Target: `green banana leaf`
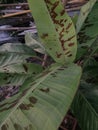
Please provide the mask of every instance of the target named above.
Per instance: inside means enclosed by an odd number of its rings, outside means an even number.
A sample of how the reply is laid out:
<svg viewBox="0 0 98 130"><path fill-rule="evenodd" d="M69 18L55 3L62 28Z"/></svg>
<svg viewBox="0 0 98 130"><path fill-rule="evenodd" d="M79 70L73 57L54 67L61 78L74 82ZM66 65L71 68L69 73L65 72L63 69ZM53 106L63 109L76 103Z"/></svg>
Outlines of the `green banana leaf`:
<svg viewBox="0 0 98 130"><path fill-rule="evenodd" d="M36 54L35 53L32 49L25 45L21 44L16 44L9 43L5 44L1 46L0 47L0 73L13 73L17 74L15 73L23 74L21 73L29 74L33 74L34 72L34 75L42 71L43 70L40 64L39 66L37 63L37 60L38 60ZM29 60L30 56L32 59L35 58L37 59L36 61L36 63L29 63Z"/></svg>
<svg viewBox="0 0 98 130"><path fill-rule="evenodd" d="M32 49L25 45L18 43L19 44L7 43L5 44L0 46L0 67L3 66L5 66L9 64L12 64L17 63L15 64L20 63L22 63L26 61L29 57L36 57L36 55L34 51Z"/></svg>
<svg viewBox="0 0 98 130"><path fill-rule="evenodd" d="M63 5L62 5L60 0L55 0L47 1L49 0L44 1L40 0L28 0L30 8L36 24L39 35L40 38L42 42L46 49L46 50L53 59L57 62L61 64L68 63L72 62L74 59L76 54L77 46L76 34L75 31L72 21L65 11Z"/></svg>
<svg viewBox="0 0 98 130"><path fill-rule="evenodd" d="M51 17L55 26L55 28L59 36L60 43L62 47L65 57L65 63L68 63L73 62L76 56L77 50L77 42L76 31L73 23L71 19L68 15L66 11L65 10L64 6L62 6L61 0L45 0L47 7L49 11Z"/></svg>
<svg viewBox="0 0 98 130"><path fill-rule="evenodd" d="M43 71L42 66L36 63L28 63L30 62L26 60L31 57L33 57L31 58L36 57L35 51L34 53L31 48L30 48L25 45L21 44L16 44L9 43L5 44L1 46L0 47L0 85L13 85L11 84L16 85L21 85L25 80L26 79L31 75L33 76L33 77Z"/></svg>
<svg viewBox="0 0 98 130"><path fill-rule="evenodd" d="M90 48L96 40L98 36L98 12L97 14L98 10L98 1L96 0L91 0L85 5L84 5L82 9L81 10L81 11L77 24L78 40L79 43L77 55L77 59L79 59L87 54L89 50L89 46Z"/></svg>
<svg viewBox="0 0 98 130"><path fill-rule="evenodd" d="M63 120L64 116L68 110L76 91L79 84L81 73L81 67L78 66L74 64L70 64L69 66L62 66L62 67L56 64L57 65L53 65L50 69L48 69L35 78L30 77L21 85L19 93L11 98L5 100L1 102L0 103L0 130L57 130L59 126L61 121Z"/></svg>
<svg viewBox="0 0 98 130"><path fill-rule="evenodd" d="M89 0L86 4L82 6L80 13L78 17L78 19L76 25L77 33L80 31L84 23L87 18L89 13L92 11L93 7L97 0ZM94 14L93 13L93 15L94 15Z"/></svg>
<svg viewBox="0 0 98 130"><path fill-rule="evenodd" d="M25 45L20 43L14 43L16 44L11 43L7 43L0 46L0 54L3 53L8 53L6 54L11 53L19 53L21 56L21 54L26 55L24 54L28 55L26 54L31 55L33 55L31 54L35 55L34 51L32 49Z"/></svg>
<svg viewBox="0 0 98 130"><path fill-rule="evenodd" d="M74 101L72 104L72 110L75 115L77 118L82 130L98 130L98 86L96 86L92 84L84 83L86 84L82 84L81 87L80 91L76 94Z"/></svg>
<svg viewBox="0 0 98 130"><path fill-rule="evenodd" d="M46 54L45 49L41 43L32 37L32 33L28 32L25 34L25 44L30 47L37 52L42 53L40 54L45 54L45 52Z"/></svg>
<svg viewBox="0 0 98 130"><path fill-rule="evenodd" d="M22 64L18 63L16 64L12 64L1 67L0 68L0 72L3 73L5 72L10 73L16 73L23 74L21 73L30 74L34 74L35 75L38 71L38 73L42 71L43 70L41 66L42 65L40 65L33 63L20 63Z"/></svg>
<svg viewBox="0 0 98 130"><path fill-rule="evenodd" d="M0 73L0 87L8 86L13 85L17 86L15 85L19 86L22 85L25 80L32 75L23 74L15 73Z"/></svg>

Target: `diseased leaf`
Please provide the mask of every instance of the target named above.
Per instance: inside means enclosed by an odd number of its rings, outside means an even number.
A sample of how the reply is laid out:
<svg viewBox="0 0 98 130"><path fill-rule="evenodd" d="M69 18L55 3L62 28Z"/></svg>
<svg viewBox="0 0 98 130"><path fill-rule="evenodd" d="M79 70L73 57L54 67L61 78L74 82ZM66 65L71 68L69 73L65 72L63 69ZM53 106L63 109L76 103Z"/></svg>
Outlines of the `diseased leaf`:
<svg viewBox="0 0 98 130"><path fill-rule="evenodd" d="M55 26L55 28L59 36L60 43L62 47L65 57L65 62L70 63L71 61L72 63L75 58L77 50L77 41L75 28L71 19L68 15L61 3L61 0L45 0L46 2L46 4L47 6L52 19Z"/></svg>
<svg viewBox="0 0 98 130"><path fill-rule="evenodd" d="M62 64L67 63L73 62L73 61L75 58L77 47L77 43L75 30L73 25L72 21L65 11L60 0L52 0L48 1L48 0L43 1L39 0L28 0L30 7L33 16L38 30L39 36L46 49L46 50L53 59L57 62ZM37 5L40 8L36 8Z"/></svg>
<svg viewBox="0 0 98 130"><path fill-rule="evenodd" d="M7 99L4 101L0 103L0 122L1 130L5 129L10 130L20 130L24 129L24 130L28 128L28 130L56 130L59 126L71 103L77 89L79 82L81 74L81 68L74 64L72 64L68 66L61 66L63 67L56 65L51 67L51 68L40 74L36 80L35 81L33 77L29 78L21 85L19 93L11 98Z"/></svg>
<svg viewBox="0 0 98 130"><path fill-rule="evenodd" d="M56 32L55 28L53 24L53 22L50 16L45 2L41 0L28 0L30 8L32 12L32 14L36 24L39 36L41 40L41 41L45 47L47 52L48 52L50 56L52 56L53 59L57 62L61 63L65 63L64 52L63 54L62 48L60 44L60 42L58 38L58 34ZM35 8L38 6L40 8Z"/></svg>
<svg viewBox="0 0 98 130"><path fill-rule="evenodd" d="M13 73L1 73L0 71L0 87L12 85L22 85L24 81L28 78L29 75L25 74Z"/></svg>
<svg viewBox="0 0 98 130"><path fill-rule="evenodd" d="M21 44L17 44L7 43L1 46L0 47L0 67L6 66L7 64L7 66L11 64L23 63L27 61L26 60L30 57L36 57L36 55L34 51L30 48L25 45Z"/></svg>
<svg viewBox="0 0 98 130"><path fill-rule="evenodd" d="M0 52L1 54L5 53L9 54L7 53L19 53L21 55L22 54L26 55L24 54L28 55L26 54L31 55L29 54L33 55L31 54L35 55L34 51L32 49L25 45L20 43L14 43L16 44L11 43L7 43L0 46Z"/></svg>
<svg viewBox="0 0 98 130"><path fill-rule="evenodd" d="M19 74L29 74L36 75L36 74L41 72L43 70L40 64L39 66L37 63L37 59L38 60L36 55L35 54L32 50L32 49L26 46L27 45L18 44L14 44L9 43L5 44L1 46L0 47L0 73L7 73L12 74L10 73ZM30 56L33 60L34 57L36 59L36 63L29 63L30 59L29 61Z"/></svg>
<svg viewBox="0 0 98 130"><path fill-rule="evenodd" d="M43 69L42 69L41 65L40 65L33 63L16 63L18 64L14 63L16 64L11 64L3 66L3 68L1 65L0 69L0 73L5 73L3 72L9 73L13 73L26 74L34 74L34 75L38 73L42 72Z"/></svg>

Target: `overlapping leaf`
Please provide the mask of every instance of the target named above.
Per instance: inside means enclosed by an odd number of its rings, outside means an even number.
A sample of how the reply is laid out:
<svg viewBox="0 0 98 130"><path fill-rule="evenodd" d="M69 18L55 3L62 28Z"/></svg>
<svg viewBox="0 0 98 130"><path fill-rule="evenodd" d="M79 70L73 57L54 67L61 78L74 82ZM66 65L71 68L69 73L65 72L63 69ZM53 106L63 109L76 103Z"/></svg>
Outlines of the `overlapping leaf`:
<svg viewBox="0 0 98 130"><path fill-rule="evenodd" d="M1 46L0 47L0 66L4 66L10 64L16 63L20 63L25 62L27 58L31 57L36 56L33 50L25 45L21 44L16 44L8 43L6 44L5 44Z"/></svg>
<svg viewBox="0 0 98 130"><path fill-rule="evenodd" d="M31 78L25 81L23 85L21 85L19 93L15 96L0 103L0 122L1 130L5 129L8 130L26 130L24 129L33 130L41 130L39 129L46 130L56 130L59 126L71 103L78 86L81 74L81 68L76 65L72 64L68 66L63 66L61 67L57 65L56 65L39 75L39 78L35 80Z"/></svg>
<svg viewBox="0 0 98 130"><path fill-rule="evenodd" d="M0 93L2 93L0 96L0 99L4 100L5 96L3 98L1 95L3 95L6 93L3 91L6 91L8 87L9 89L12 88L13 86L16 87L20 87L28 77L32 76L33 77L40 73L43 69L42 66L36 63L29 63L29 59L27 58L32 57L36 57L35 53L28 47L24 45L20 44L14 44L9 43L5 44L1 46L0 47Z"/></svg>
<svg viewBox="0 0 98 130"><path fill-rule="evenodd" d="M45 54L45 52L46 54L45 49L41 43L32 37L32 35L29 31L27 34L26 32L25 39L25 44L30 47L34 50L40 53Z"/></svg>
<svg viewBox="0 0 98 130"><path fill-rule="evenodd" d="M89 0L86 4L82 6L78 19L77 24L76 22L76 27L78 33L81 29L81 28L83 25L88 16L88 15L92 10L93 7L97 0ZM94 14L93 13L93 15L94 15Z"/></svg>
<svg viewBox="0 0 98 130"><path fill-rule="evenodd" d="M77 24L77 28L78 36L79 46L77 56L78 54L78 59L83 56L87 53L88 53L89 47L91 47L96 40L98 36L98 12L97 14L98 10L98 1L96 0L92 1L94 0L90 0L86 5L85 4L81 10L81 11Z"/></svg>
<svg viewBox="0 0 98 130"><path fill-rule="evenodd" d="M86 83L87 84L81 84L84 85L80 87L82 87L82 90L80 92L79 91L75 97L74 101L72 105L72 108L73 112L77 118L82 129L83 130L98 130L98 86L96 86L92 84L90 85Z"/></svg>
<svg viewBox="0 0 98 130"><path fill-rule="evenodd" d="M18 63L16 64L12 64L6 65L2 67L0 67L0 73L5 73L3 72L9 73L13 73L26 74L34 74L35 75L38 71L38 73L42 71L43 70L41 66L42 65L40 65L33 63Z"/></svg>
<svg viewBox="0 0 98 130"><path fill-rule="evenodd" d="M98 5L98 1L96 1L93 6L88 15L85 21L82 26L81 30L80 30L78 35L79 37L79 42L80 44L84 44L84 46L91 46L94 41L95 41L97 36L98 36L98 12L97 14L98 10L98 7L97 9ZM86 12L81 12L84 13Z"/></svg>
<svg viewBox="0 0 98 130"><path fill-rule="evenodd" d="M42 70L41 66L36 63L27 63L29 62L29 58L32 57L33 60L33 57L37 58L35 54L32 49L25 45L19 44L14 44L8 43L6 44L5 44L1 46L0 47L0 72L2 73L6 72L4 73L18 73L23 74L21 73L27 74L31 74L35 73L34 74L41 71ZM36 61L37 63L37 60Z"/></svg>
<svg viewBox="0 0 98 130"><path fill-rule="evenodd" d="M77 48L76 41L76 36L74 27L72 22L68 15L66 14L64 9L60 1L61 0L55 0L47 1L49 0L44 1L38 0L28 0L35 22L37 26L38 32L41 39L44 44L45 47L47 52L51 55L54 60L59 63L68 63L73 61L75 57ZM36 8L37 5L40 8Z"/></svg>

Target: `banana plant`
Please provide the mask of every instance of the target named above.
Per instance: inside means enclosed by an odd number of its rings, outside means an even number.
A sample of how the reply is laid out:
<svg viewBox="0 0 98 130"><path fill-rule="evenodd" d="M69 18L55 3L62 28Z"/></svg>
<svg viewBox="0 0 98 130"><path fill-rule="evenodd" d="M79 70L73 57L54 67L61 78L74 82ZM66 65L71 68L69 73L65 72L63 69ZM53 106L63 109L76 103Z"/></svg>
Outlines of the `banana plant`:
<svg viewBox="0 0 98 130"><path fill-rule="evenodd" d="M70 17L66 13L62 4L60 0L49 0L51 1L45 0L28 0L38 31L39 37L41 42L43 46L37 43L37 47L40 47L41 49L45 48L45 53L52 57L55 62L46 69L44 71L42 67L39 63L37 64L38 60L42 60L34 53L33 49L37 49L34 46L30 48L29 40L26 40L27 44L26 45L12 44L6 44L1 46L0 53L1 60L0 63L0 88L14 87L18 87L19 89L18 93L11 97L11 95L8 99L7 95L4 100L0 102L0 130L41 130L39 129L46 130L57 130L60 124L68 110L71 104L79 85L81 74L81 67L73 63L76 55L77 49L77 41L75 28ZM36 59L33 64L30 62L31 58L32 60ZM32 41L35 43L35 40Z"/></svg>
<svg viewBox="0 0 98 130"><path fill-rule="evenodd" d="M78 48L77 59L80 60L82 59L83 67L83 72L82 79L80 84L80 88L77 94L74 99L73 103L72 104L72 111L76 117L82 130L97 130L98 128L98 102L98 83L97 78L98 80L98 73L97 75L98 69L98 62L95 58L96 55L98 55L98 13L97 15L98 9L98 0L90 0L86 5L85 4L81 10L80 15L78 19L78 21L76 25L77 27L77 31L79 39L78 40L79 44Z"/></svg>

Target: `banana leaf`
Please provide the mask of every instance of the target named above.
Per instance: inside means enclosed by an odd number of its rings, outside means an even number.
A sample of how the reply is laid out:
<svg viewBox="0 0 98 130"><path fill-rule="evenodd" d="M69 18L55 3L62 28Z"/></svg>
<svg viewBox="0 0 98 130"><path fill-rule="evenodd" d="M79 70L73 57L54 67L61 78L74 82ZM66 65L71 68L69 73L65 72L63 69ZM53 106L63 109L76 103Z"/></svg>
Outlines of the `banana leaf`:
<svg viewBox="0 0 98 130"><path fill-rule="evenodd" d="M12 73L16 73L23 74L21 73L28 74L34 74L35 75L38 71L38 73L42 71L43 70L41 66L42 65L40 65L33 63L20 63L22 64L18 63L16 64L12 64L1 67L0 68L0 73L5 73L3 72Z"/></svg>
<svg viewBox="0 0 98 130"><path fill-rule="evenodd" d="M17 44L7 43L8 44L1 45L0 48L0 86L1 84L0 88L2 86L8 86L13 84L14 85L18 85L18 86L22 84L31 74L32 76L33 77L39 73L42 72L43 69L41 65L36 63L32 63L32 62L30 63L28 58L32 57L30 58L36 57L35 51L34 53L31 48L30 48L25 45L21 44Z"/></svg>
<svg viewBox="0 0 98 130"><path fill-rule="evenodd" d="M3 66L5 66L9 64L20 63L26 62L26 60L30 57L36 57L36 55L34 51L32 49L25 45L19 43L15 44L11 43L7 43L0 46L0 67Z"/></svg>
<svg viewBox="0 0 98 130"><path fill-rule="evenodd" d="M21 85L19 93L11 98L5 100L1 102L0 103L0 130L57 130L59 126L61 121L63 120L64 116L68 110L74 96L78 87L80 79L81 73L81 67L78 66L74 64L70 64L69 66L62 66L62 67L56 64L57 65L53 65L50 69L48 69L35 78L30 77Z"/></svg>
<svg viewBox="0 0 98 130"><path fill-rule="evenodd" d="M96 40L98 36L98 12L97 14L98 10L98 1L96 0L91 0L85 5L84 5L82 9L81 10L81 11L77 24L78 40L79 44L78 46L77 59L79 59L84 56L89 52L89 49L93 44Z"/></svg>
<svg viewBox="0 0 98 130"><path fill-rule="evenodd" d="M72 110L75 115L77 118L82 130L98 130L98 86L97 86L93 84L83 83L81 86L81 90L80 88L81 92L80 90L76 95L73 103L72 104Z"/></svg>
<svg viewBox="0 0 98 130"><path fill-rule="evenodd" d="M92 11L93 7L97 0L90 0L84 5L83 5L80 11L80 13L78 17L77 23L76 24L77 34L81 29L82 27L90 12ZM93 15L94 15L94 14L93 13Z"/></svg>
<svg viewBox="0 0 98 130"><path fill-rule="evenodd" d="M30 8L32 12L32 14L36 24L39 36L42 42L46 49L46 50L53 59L57 62L61 64L73 62L74 59L76 54L77 46L76 34L75 31L72 21L65 11L63 5L62 5L60 0L55 0L47 1L49 0L44 1L40 0L28 0Z"/></svg>
<svg viewBox="0 0 98 130"><path fill-rule="evenodd" d="M30 47L37 52L42 53L40 54L45 54L46 52L45 53L45 49L42 44L43 43L41 43L32 37L32 33L29 32L25 34L25 44Z"/></svg>
<svg viewBox="0 0 98 130"><path fill-rule="evenodd" d="M36 74L38 71L38 73L42 71L43 70L40 64L39 66L37 63L37 61L39 58L37 60L37 57L35 53L32 49L27 46L22 44L17 44L7 43L1 46L0 47L0 73L13 73L17 74L15 73L23 74L21 73L30 74L34 74L32 73ZM36 63L29 63L29 59L31 56L32 60L34 58L36 59Z"/></svg>

